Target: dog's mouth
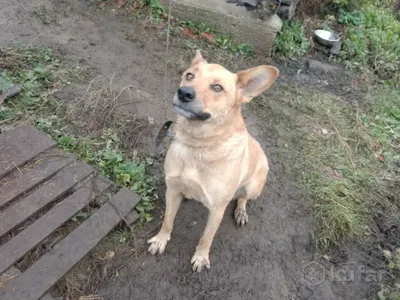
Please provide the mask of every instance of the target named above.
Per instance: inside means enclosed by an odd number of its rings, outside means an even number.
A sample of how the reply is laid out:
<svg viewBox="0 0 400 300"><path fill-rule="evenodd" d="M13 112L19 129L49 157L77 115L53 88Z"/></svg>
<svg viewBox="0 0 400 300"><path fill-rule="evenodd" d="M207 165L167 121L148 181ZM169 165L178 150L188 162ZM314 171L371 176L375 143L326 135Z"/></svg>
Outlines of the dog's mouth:
<svg viewBox="0 0 400 300"><path fill-rule="evenodd" d="M206 112L196 112L192 110L187 108L183 108L182 106L174 104L175 105L173 105L176 112L182 116L188 119L205 121L211 117L211 114Z"/></svg>

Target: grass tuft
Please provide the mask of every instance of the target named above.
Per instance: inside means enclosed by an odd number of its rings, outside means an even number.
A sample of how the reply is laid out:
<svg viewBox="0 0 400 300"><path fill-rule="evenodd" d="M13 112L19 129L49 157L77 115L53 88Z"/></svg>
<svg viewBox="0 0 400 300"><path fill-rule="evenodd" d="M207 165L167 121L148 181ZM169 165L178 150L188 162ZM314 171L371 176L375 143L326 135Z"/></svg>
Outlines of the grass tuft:
<svg viewBox="0 0 400 300"><path fill-rule="evenodd" d="M21 94L7 102L4 106L0 106L0 125L27 123L33 124L56 140L60 148L77 154L80 159L97 168L101 173L116 183L118 187L125 187L133 189L140 194L142 200L136 208L143 222L152 220L151 212L154 207L157 195L152 185L151 179L147 172L147 168L151 165L151 161L138 157L131 157L123 149L123 145L121 141L126 133L133 134L140 134L147 128L134 118L124 118L124 122L112 116L117 106L116 101L121 92L117 94L110 90L93 91L76 101L68 105L54 99L53 94L63 86L70 84L70 80L79 77L82 70L78 65L64 62L57 58L51 49L31 47L13 47L6 49L0 49L0 53L3 57L3 66L5 70L0 73L0 83L4 88L19 84L22 88ZM94 119L90 118L95 113Z"/></svg>
<svg viewBox="0 0 400 300"><path fill-rule="evenodd" d="M281 99L287 99L277 107L267 103L280 120L278 127L283 140L287 147L279 153L282 160L295 161L294 171L300 183L309 193L313 202L316 224L315 241L318 248L324 252L334 245L338 245L344 238L363 239L367 237L369 225L378 207L384 207L398 204L390 201L388 184L400 181L400 173L398 169L400 158L397 148L400 121L398 111L400 104L400 92L393 89L385 88L370 91L367 96L366 108L362 110L352 107L336 96L323 93L312 93L287 87Z"/></svg>

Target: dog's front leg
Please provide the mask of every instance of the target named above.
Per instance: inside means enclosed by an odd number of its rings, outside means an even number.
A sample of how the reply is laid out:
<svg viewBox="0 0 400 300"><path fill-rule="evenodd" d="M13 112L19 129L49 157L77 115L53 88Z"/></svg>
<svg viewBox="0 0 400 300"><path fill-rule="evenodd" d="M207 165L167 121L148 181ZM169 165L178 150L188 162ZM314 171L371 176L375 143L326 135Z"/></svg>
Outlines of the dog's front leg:
<svg viewBox="0 0 400 300"><path fill-rule="evenodd" d="M191 262L193 266L193 270L200 272L205 267L208 269L210 269L209 253L212 242L215 235L219 227L225 211L227 205L222 205L220 206L211 208L209 212L208 219L205 229L196 249L195 253L192 258Z"/></svg>
<svg viewBox="0 0 400 300"><path fill-rule="evenodd" d="M163 253L167 244L170 239L171 233L173 228L174 220L183 198L183 195L174 188L167 188L166 195L166 209L163 223L161 229L158 234L149 240L147 242L151 244L149 248L149 252L154 255L158 253L161 254Z"/></svg>

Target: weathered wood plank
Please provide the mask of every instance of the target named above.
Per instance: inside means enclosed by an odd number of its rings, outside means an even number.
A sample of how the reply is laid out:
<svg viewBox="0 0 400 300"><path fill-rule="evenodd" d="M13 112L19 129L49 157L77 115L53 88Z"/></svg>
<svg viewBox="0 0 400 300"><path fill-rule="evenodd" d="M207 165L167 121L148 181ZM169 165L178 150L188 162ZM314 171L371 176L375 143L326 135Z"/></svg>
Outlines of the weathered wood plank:
<svg viewBox="0 0 400 300"><path fill-rule="evenodd" d="M72 232L51 250L47 254L42 257L20 276L7 285L2 293L0 291L0 299L15 300L35 300L39 299L80 260L113 228L119 223L121 219L120 215L124 216L130 212L137 203L136 199L139 199L133 192L126 189L123 189L115 195L88 219Z"/></svg>
<svg viewBox="0 0 400 300"><path fill-rule="evenodd" d="M42 300L54 300L54 298L52 297L48 294L39 299Z"/></svg>
<svg viewBox="0 0 400 300"><path fill-rule="evenodd" d="M137 210L133 210L125 217L125 221L129 224L126 225L130 225L129 226L133 224L134 222L138 220L140 216L139 215L136 211Z"/></svg>
<svg viewBox="0 0 400 300"><path fill-rule="evenodd" d="M50 148L56 146L56 142L32 126L22 126L13 130L0 134L0 178L1 178L41 153Z"/></svg>
<svg viewBox="0 0 400 300"><path fill-rule="evenodd" d="M104 178L97 178L94 183L90 182L86 185L77 190L77 191L57 205L44 215L4 245L0 247L0 273L2 273L25 255L29 251L75 215L79 211L85 207L95 197L102 193L113 184L112 182Z"/></svg>
<svg viewBox="0 0 400 300"><path fill-rule="evenodd" d="M71 155L68 157L63 157L53 156L42 161L36 166L31 170L15 179L8 182L0 187L0 207L15 199L16 197L42 183L64 167L73 162L76 158Z"/></svg>
<svg viewBox="0 0 400 300"><path fill-rule="evenodd" d="M0 289L2 289L7 283L8 282L18 277L22 274L17 268L13 267L12 267L4 273L0 274ZM54 300L54 298L47 294L41 298L39 299L42 300Z"/></svg>
<svg viewBox="0 0 400 300"><path fill-rule="evenodd" d="M49 182L31 194L6 209L0 213L0 237L8 232L44 207L52 202L66 193L79 182L95 171L87 164L80 162L75 162L70 166L62 170Z"/></svg>
<svg viewBox="0 0 400 300"><path fill-rule="evenodd" d="M3 288L13 280L21 275L21 273L17 268L13 267L9 269L6 272L0 273L0 290L5 289Z"/></svg>

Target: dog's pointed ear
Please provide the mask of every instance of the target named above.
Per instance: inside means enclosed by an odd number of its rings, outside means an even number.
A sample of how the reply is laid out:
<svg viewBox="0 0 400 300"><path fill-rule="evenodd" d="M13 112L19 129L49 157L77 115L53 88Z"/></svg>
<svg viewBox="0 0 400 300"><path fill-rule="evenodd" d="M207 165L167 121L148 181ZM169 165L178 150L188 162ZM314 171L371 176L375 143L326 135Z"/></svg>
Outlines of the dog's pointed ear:
<svg viewBox="0 0 400 300"><path fill-rule="evenodd" d="M196 50L196 53L194 59L192 61L191 66L194 66L198 64L199 63L204 62L202 63L207 63L205 59L203 58L201 53L200 50Z"/></svg>
<svg viewBox="0 0 400 300"><path fill-rule="evenodd" d="M268 89L276 80L279 75L279 71L276 67L263 65L256 67L243 71L237 72L237 85L239 94L238 97L242 100L239 100L243 103L247 103L251 101L251 99L259 95Z"/></svg>

